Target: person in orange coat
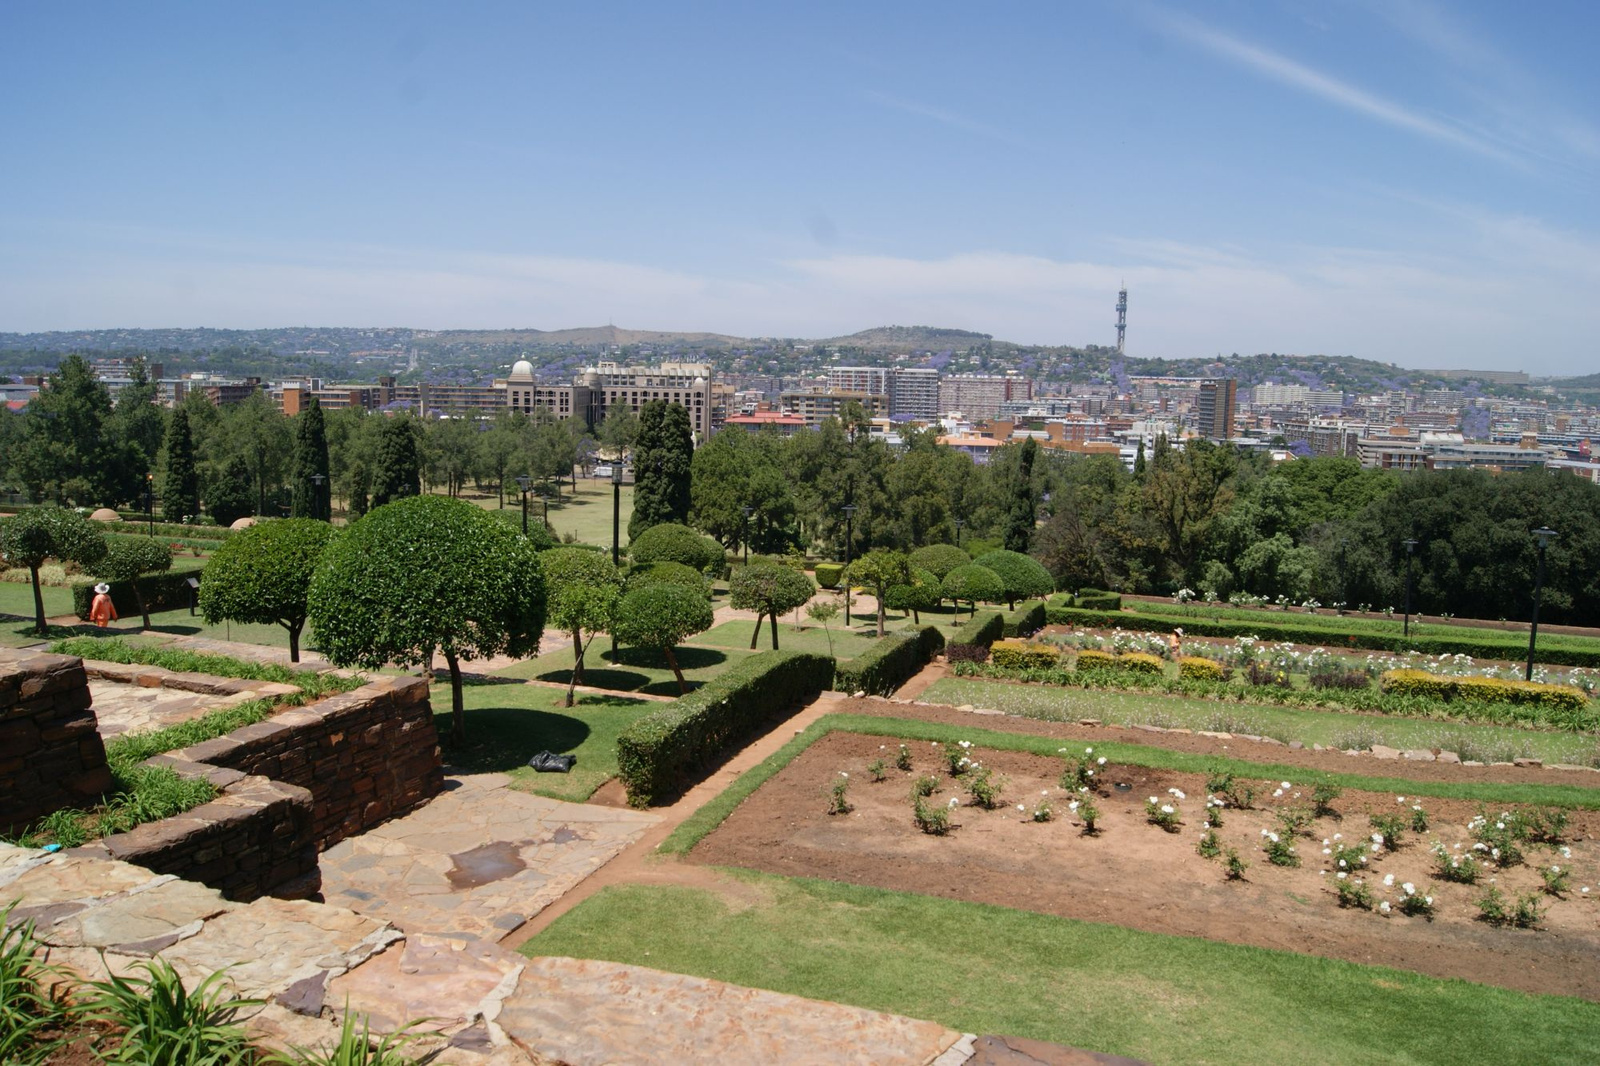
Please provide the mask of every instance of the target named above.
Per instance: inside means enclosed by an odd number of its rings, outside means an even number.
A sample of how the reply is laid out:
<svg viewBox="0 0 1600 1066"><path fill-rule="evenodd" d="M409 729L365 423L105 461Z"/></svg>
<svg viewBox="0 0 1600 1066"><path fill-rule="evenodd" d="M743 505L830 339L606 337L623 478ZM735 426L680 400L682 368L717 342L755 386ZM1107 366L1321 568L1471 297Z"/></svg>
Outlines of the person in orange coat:
<svg viewBox="0 0 1600 1066"><path fill-rule="evenodd" d="M110 585L101 582L94 587L95 596L92 601L89 616L90 622L103 628L118 618L110 594Z"/></svg>

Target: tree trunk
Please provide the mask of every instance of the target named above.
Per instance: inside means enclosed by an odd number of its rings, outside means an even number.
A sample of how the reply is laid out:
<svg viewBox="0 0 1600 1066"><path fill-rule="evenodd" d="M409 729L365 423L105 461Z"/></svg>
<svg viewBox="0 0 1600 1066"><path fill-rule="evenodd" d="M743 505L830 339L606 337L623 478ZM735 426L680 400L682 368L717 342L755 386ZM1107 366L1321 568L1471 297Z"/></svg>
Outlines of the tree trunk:
<svg viewBox="0 0 1600 1066"><path fill-rule="evenodd" d="M877 596L877 636L881 637L885 635L885 617L886 613L883 590L879 588Z"/></svg>
<svg viewBox="0 0 1600 1066"><path fill-rule="evenodd" d="M452 721L450 738L453 745L459 746L465 742L464 723L463 686L458 658L453 650L446 650L445 655L449 669L452 693Z"/></svg>
<svg viewBox="0 0 1600 1066"><path fill-rule="evenodd" d="M38 565L29 565L32 582L36 616L36 632L40 637L47 635L47 626L40 582Z"/></svg>
<svg viewBox="0 0 1600 1066"><path fill-rule="evenodd" d="M139 585L136 576L132 584L137 603L142 617L143 628L147 630L151 627L150 615L145 598ZM293 646L293 640L290 645Z"/></svg>
<svg viewBox="0 0 1600 1066"><path fill-rule="evenodd" d="M288 633L291 663L299 663L299 638L304 622L304 618L294 623L285 623L285 627ZM145 626L148 628L148 619Z"/></svg>
<svg viewBox="0 0 1600 1066"><path fill-rule="evenodd" d="M761 630L764 613L759 610L755 622L749 647L752 651L756 649Z"/></svg>
<svg viewBox="0 0 1600 1066"><path fill-rule="evenodd" d="M914 625L920 625L920 617L917 608L913 607L912 610Z"/></svg>
<svg viewBox="0 0 1600 1066"><path fill-rule="evenodd" d="M772 648L775 652L779 648L778 641L778 635L777 616L776 611L769 613Z"/></svg>
<svg viewBox="0 0 1600 1066"><path fill-rule="evenodd" d="M573 684L584 683L584 663L583 656L585 648L581 638L581 628L575 627L572 634L575 660L571 680ZM567 706L571 706L570 698Z"/></svg>
<svg viewBox="0 0 1600 1066"><path fill-rule="evenodd" d="M689 691L671 645L663 648L664 655L676 678L680 691L680 695L686 695Z"/></svg>

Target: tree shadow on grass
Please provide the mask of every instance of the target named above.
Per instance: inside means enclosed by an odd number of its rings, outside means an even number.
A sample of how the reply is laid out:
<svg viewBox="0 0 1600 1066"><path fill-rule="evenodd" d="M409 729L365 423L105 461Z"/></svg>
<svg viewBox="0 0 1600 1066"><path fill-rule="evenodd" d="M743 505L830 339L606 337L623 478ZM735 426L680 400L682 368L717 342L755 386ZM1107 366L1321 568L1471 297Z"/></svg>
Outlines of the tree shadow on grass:
<svg viewBox="0 0 1600 1066"><path fill-rule="evenodd" d="M571 752L589 738L591 728L584 720L565 714L533 709L496 707L467 710L465 724L467 739L463 745L448 744L450 713L447 709L435 715L441 739L445 741L444 755L446 763L455 769L473 772L505 772L524 766L532 755L545 750L557 753Z"/></svg>

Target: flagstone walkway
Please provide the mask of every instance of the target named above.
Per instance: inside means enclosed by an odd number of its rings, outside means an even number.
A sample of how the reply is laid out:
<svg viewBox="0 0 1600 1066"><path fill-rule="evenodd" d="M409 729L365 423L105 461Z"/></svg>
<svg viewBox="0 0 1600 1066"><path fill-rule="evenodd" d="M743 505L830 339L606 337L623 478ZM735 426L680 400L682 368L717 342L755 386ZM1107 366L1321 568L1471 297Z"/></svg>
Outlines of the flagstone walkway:
<svg viewBox="0 0 1600 1066"><path fill-rule="evenodd" d="M561 802L512 789L507 774L478 774L447 777L445 791L415 812L335 845L320 856L324 900L389 923L404 931L495 941L517 928L607 862L661 820L657 815L627 809Z"/></svg>

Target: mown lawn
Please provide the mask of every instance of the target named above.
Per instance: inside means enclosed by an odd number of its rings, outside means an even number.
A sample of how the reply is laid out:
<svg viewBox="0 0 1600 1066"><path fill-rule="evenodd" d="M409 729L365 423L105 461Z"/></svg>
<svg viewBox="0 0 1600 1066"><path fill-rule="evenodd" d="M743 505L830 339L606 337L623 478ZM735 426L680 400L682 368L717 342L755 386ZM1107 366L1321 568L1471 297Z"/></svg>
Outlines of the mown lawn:
<svg viewBox="0 0 1600 1066"><path fill-rule="evenodd" d="M653 650L622 647L613 661L606 638L602 636L594 641L585 655L584 685L620 692L638 692L676 697L680 694L676 680L663 655ZM677 648L675 654L688 686L692 690L752 653L744 650L685 645ZM566 647L495 672L501 678L542 680L568 684L575 659L571 647Z"/></svg>
<svg viewBox="0 0 1600 1066"><path fill-rule="evenodd" d="M1015 1035L1130 1056L1154 1063L1417 1062L1456 1063L1487 1053L1495 1062L1593 1062L1600 1005L1570 998L1534 995L1316 957L1149 933L1008 909L829 882L729 870L755 889L732 906L715 892L677 886L632 885L608 888L564 915L520 949L525 954L593 958L640 965L933 1020L960 1031Z"/></svg>
<svg viewBox="0 0 1600 1066"><path fill-rule="evenodd" d="M1123 691L1070 689L1056 686L945 678L931 686L921 699L954 705L971 704L1044 720L1074 720L1091 717L1116 725L1146 724L1270 736L1286 742L1296 740L1342 748L1382 744L1400 749L1441 748L1487 762L1531 755L1549 762L1587 764L1598 755L1594 736L1483 725L1233 703Z"/></svg>
<svg viewBox="0 0 1600 1066"><path fill-rule="evenodd" d="M812 625L798 631L791 621L780 620L778 627L779 649L834 655L841 660L861 655L876 642L875 631L867 630L872 635L862 635L860 631L848 631L830 622L831 634L819 626ZM723 623L690 639L692 644L748 651L753 622L738 620ZM771 622L764 620L755 651L771 650ZM892 633L899 626L897 622L888 627Z"/></svg>
<svg viewBox="0 0 1600 1066"><path fill-rule="evenodd" d="M558 799L581 802L617 773L616 740L619 733L640 716L663 705L657 702L608 695L579 694L575 707L563 708L564 691L495 679L467 683L464 690L466 744L458 747L450 743L451 701L447 679L434 685L431 701L447 764L464 772L503 772L511 775L519 788ZM567 774L535 772L526 765L531 756L544 750L578 757L573 770Z"/></svg>

